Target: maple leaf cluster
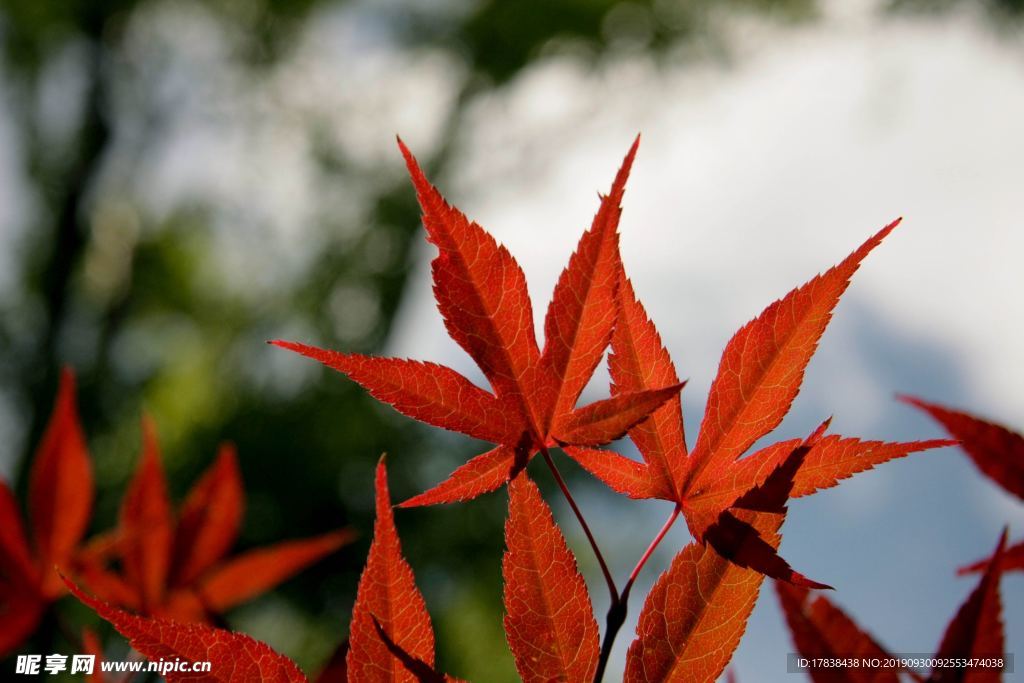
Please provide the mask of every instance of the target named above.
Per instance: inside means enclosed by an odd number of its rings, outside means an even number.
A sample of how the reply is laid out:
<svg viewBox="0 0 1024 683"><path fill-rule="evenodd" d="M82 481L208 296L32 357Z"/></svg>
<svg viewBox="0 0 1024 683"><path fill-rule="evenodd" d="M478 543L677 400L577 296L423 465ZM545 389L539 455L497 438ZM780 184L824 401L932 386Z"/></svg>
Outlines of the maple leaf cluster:
<svg viewBox="0 0 1024 683"><path fill-rule="evenodd" d="M725 348L694 446L686 446L680 395L684 383L632 284L620 255L618 226L625 187L640 139L636 140L557 283L544 320L544 344L538 344L525 277L514 257L486 231L446 202L399 139L419 202L428 240L438 249L431 268L436 301L450 337L476 361L490 388L479 387L455 370L435 363L332 351L290 341L271 341L339 371L408 417L494 444L435 486L397 505L404 508L466 501L508 486L504 557L504 633L523 681L601 681L637 575L680 516L693 536L646 595L626 658L624 679L633 682L718 680L739 643L765 577L773 578L800 653L882 655L886 651L828 600L809 591L829 587L796 571L778 552L789 499L813 494L892 459L960 442L981 469L1018 495L1024 494L1024 454L1019 435L914 399L956 438L883 443L828 433L828 419L805 437L752 448L778 426L789 411L832 313L863 260L900 222L889 223L839 263L774 302L735 334ZM143 458L122 509L121 525L114 535L75 551L83 523L43 547L44 563L73 564L88 593L69 581L70 590L121 631L144 656L214 662L208 681L306 681L294 663L250 638L204 625L203 619L254 593L247 579L261 574L251 557L221 562L237 526L241 493L233 454L227 449L187 499L175 523L167 500L152 432L147 428ZM428 610L400 546L383 457L375 474L376 518L370 552L359 583L348 636L318 681L457 681L435 665L435 639ZM559 450L613 490L634 500L659 499L673 503L673 511L623 585L617 583L554 460ZM964 570L982 572L981 583L954 618L937 652L944 657L1002 654L999 590L1001 572L1022 566L1022 544L1006 549L1005 535L993 556ZM575 557L526 467L540 454L582 527L607 583L611 604L603 635ZM606 354L611 383L608 397L580 407L579 398ZM343 542L337 534L292 549L296 568ZM641 460L603 448L628 435ZM898 680L899 671L874 671L849 680ZM105 547L117 548L121 575L105 564ZM28 559L26 566L36 567L33 581L63 588ZM932 680L948 680L949 670L933 672Z"/></svg>
<svg viewBox="0 0 1024 683"><path fill-rule="evenodd" d="M999 583L1004 567L1006 536L1004 532L994 553L984 565L981 579L950 621L934 656L924 660L936 662L927 678L930 683L965 681L976 683L1002 680L1005 644ZM851 666L845 672L846 680L885 683L899 683L901 671L920 679L913 658L895 656L855 623L847 614L823 596L811 598L806 588L775 581L776 591L797 651L805 658L850 658L878 660L883 666ZM835 671L822 668L810 668L809 673L814 683L829 683L836 680ZM992 664L974 667L949 667L944 661L991 660Z"/></svg>
<svg viewBox="0 0 1024 683"><path fill-rule="evenodd" d="M234 447L224 443L215 462L193 487L177 512L168 497L154 422L144 417L142 457L122 502L117 527L86 540L94 498L92 463L77 411L74 374L67 368L62 374L53 413L34 458L27 501L33 542L27 537L16 497L7 484L0 480L0 657L16 649L33 633L46 609L67 592L58 570L77 579L96 596L144 615L172 618L183 623L220 623L223 612L267 591L348 542L353 532L344 529L314 538L292 541L231 556L244 513L244 489Z"/></svg>

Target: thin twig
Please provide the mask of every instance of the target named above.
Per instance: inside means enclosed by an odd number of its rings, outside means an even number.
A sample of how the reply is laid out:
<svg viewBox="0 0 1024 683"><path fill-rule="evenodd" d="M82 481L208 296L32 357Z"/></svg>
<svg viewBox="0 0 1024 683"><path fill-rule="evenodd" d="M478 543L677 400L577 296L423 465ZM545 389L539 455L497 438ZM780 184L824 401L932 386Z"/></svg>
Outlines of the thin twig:
<svg viewBox="0 0 1024 683"><path fill-rule="evenodd" d="M612 605L616 605L619 601L619 593L605 560L587 523L582 513L573 497L546 447L542 447L541 452L558 485L578 520L591 546L599 564L607 584L611 598Z"/></svg>
<svg viewBox="0 0 1024 683"><path fill-rule="evenodd" d="M640 572L655 550L679 517L681 511L680 506L677 505L647 549L634 568L629 577L622 593L622 598L623 602L627 601L629 592Z"/></svg>

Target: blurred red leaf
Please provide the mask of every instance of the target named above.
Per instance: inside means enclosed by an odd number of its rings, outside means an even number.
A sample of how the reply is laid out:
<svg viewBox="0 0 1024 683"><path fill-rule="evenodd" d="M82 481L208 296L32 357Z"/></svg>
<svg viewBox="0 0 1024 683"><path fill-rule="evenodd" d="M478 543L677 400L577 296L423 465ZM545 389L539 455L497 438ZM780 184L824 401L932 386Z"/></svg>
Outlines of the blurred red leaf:
<svg viewBox="0 0 1024 683"><path fill-rule="evenodd" d="M0 657L5 656L23 644L35 630L39 623L47 603L41 596L33 592L37 587L8 582L0 582Z"/></svg>
<svg viewBox="0 0 1024 683"><path fill-rule="evenodd" d="M805 658L889 658L888 652L842 611L821 595L811 601L808 589L776 582L776 589L797 650ZM934 659L952 662L976 659L1004 658L1005 641L1002 622L999 586L1007 535L1004 530L995 552L988 562L978 585L961 606L947 628ZM890 681L894 683L900 680L897 670L829 667L808 670L812 680L821 683L832 683L838 681L862 682ZM992 667L941 666L933 669L928 679L929 683L982 683L1002 680L1002 670ZM915 680L921 677L911 672Z"/></svg>
<svg viewBox="0 0 1024 683"><path fill-rule="evenodd" d="M935 656L936 659L1005 658L1005 640L1001 614L1000 581L1007 534L1005 529L990 560L976 587L961 606L947 628ZM949 668L934 668L928 681L932 683L985 683L1001 681L1003 677L1001 669L991 668Z"/></svg>
<svg viewBox="0 0 1024 683"><path fill-rule="evenodd" d="M104 535L89 544L78 560L77 576L92 592L109 602L152 616L170 617L184 622L211 621L211 617L265 592L349 542L354 536L348 529L256 549L234 557L226 556L237 537L244 508L244 490L233 445L223 445L214 464L205 472L187 496L176 519L168 498L155 427L149 419L143 421L143 455L122 504L119 527L112 535ZM114 561L121 560L122 570L115 568Z"/></svg>
<svg viewBox="0 0 1024 683"><path fill-rule="evenodd" d="M92 509L94 490L91 463L79 421L75 393L75 377L69 369L64 369L61 375L60 385L53 412L33 461L28 498L38 567L43 576L43 591L52 598L64 593L59 578L51 568L67 565L87 529Z"/></svg>
<svg viewBox="0 0 1024 683"><path fill-rule="evenodd" d="M1002 556L1001 567L1001 571L1006 572L1016 570L1024 570L1024 542L1018 542L1018 543L1006 549ZM958 575L965 575L986 570L993 558L989 557L958 569Z"/></svg>
<svg viewBox="0 0 1024 683"><path fill-rule="evenodd" d="M210 572L208 576L199 582L197 590L203 598L205 605L217 612L224 611L265 592L306 567L350 542L355 535L347 529L311 538L284 542L248 552L231 559Z"/></svg>
<svg viewBox="0 0 1024 683"><path fill-rule="evenodd" d="M35 586L38 581L39 572L33 560L15 496L6 483L0 481L0 577L6 585Z"/></svg>
<svg viewBox="0 0 1024 683"><path fill-rule="evenodd" d="M805 658L877 658L884 661L892 656L842 611L823 596L817 596L812 600L807 588L776 581L775 586L785 618L798 653ZM815 667L807 670L814 683L899 683L898 669L850 667L840 669Z"/></svg>
<svg viewBox="0 0 1024 683"><path fill-rule="evenodd" d="M29 478L28 508L31 520L31 539L27 534L17 500L7 484L0 480L0 657L18 648L35 630L47 606L65 592L54 566L73 567L81 550L80 544L91 517L94 489L91 464L77 410L74 374L68 367L62 371L53 411L36 452Z"/></svg>
<svg viewBox="0 0 1024 683"><path fill-rule="evenodd" d="M223 444L214 464L194 486L180 509L174 544L172 579L172 585L186 585L192 582L226 555L237 537L244 511L244 488L238 466L236 450L232 444Z"/></svg>
<svg viewBox="0 0 1024 683"><path fill-rule="evenodd" d="M107 677L104 676L102 670L102 663L104 660L104 656L102 644L95 632L92 629L86 628L82 630L82 647L83 653L94 657L93 673L87 675L86 679L91 683L106 683Z"/></svg>
<svg viewBox="0 0 1024 683"><path fill-rule="evenodd" d="M952 437L960 441L960 445L982 472L1006 490L1024 500L1024 436L1002 426L972 415L908 396L899 396L900 400L925 412L941 424Z"/></svg>
<svg viewBox="0 0 1024 683"><path fill-rule="evenodd" d="M554 680L583 683L592 681L596 669L598 654L598 631L587 589L576 563L537 488L525 473L521 473L509 484L509 514L505 530L507 549L502 563L505 583L505 630L520 675L525 682Z"/></svg>
<svg viewBox="0 0 1024 683"><path fill-rule="evenodd" d="M164 602L171 559L174 528L171 506L161 463L155 425L150 418L144 416L142 424L143 445L141 461L122 501L119 524L120 544L120 556L123 563L125 577L139 594L142 612L155 614Z"/></svg>

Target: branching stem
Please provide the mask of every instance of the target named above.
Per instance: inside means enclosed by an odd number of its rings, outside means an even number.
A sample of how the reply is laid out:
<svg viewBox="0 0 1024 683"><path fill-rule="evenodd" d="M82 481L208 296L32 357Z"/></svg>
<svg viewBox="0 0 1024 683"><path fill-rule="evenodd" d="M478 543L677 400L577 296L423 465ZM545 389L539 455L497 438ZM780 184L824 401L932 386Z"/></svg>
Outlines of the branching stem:
<svg viewBox="0 0 1024 683"><path fill-rule="evenodd" d="M680 507L677 505L656 536L651 542L631 573L618 600L613 600L607 613L605 634L595 675L594 682L601 683L604 675L614 642L618 632L624 623L628 612L628 602L631 590L641 570L680 515Z"/></svg>
<svg viewBox="0 0 1024 683"><path fill-rule="evenodd" d="M546 447L541 447L541 453L556 482L579 522L590 544L599 564L608 587L611 600L606 619L606 628L594 679L594 683L601 683L605 673L615 639L627 616L629 595L636 580L644 566L680 515L680 506L676 506L633 569L620 595L603 555L590 528Z"/></svg>

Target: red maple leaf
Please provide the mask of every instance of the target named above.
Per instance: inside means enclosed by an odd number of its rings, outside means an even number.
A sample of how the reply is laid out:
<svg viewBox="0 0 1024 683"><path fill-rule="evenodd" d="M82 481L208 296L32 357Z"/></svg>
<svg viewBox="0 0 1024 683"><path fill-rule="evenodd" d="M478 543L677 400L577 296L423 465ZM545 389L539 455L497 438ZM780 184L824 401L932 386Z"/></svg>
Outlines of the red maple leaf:
<svg viewBox="0 0 1024 683"><path fill-rule="evenodd" d="M588 683L594 680L599 654L598 631L589 594L576 562L537 487L523 472L509 484L509 514L505 528L507 550L503 558L505 630L521 678L527 682L565 681L569 683Z"/></svg>
<svg viewBox="0 0 1024 683"><path fill-rule="evenodd" d="M811 600L808 588L776 581L775 586L782 609L798 652L805 658L856 659L864 658L888 660L892 657L871 635L864 631L846 614L823 596ZM899 683L899 668L861 667L845 667L841 674L832 669L812 667L807 671L814 683L834 683L841 680L851 683Z"/></svg>
<svg viewBox="0 0 1024 683"><path fill-rule="evenodd" d="M1024 541L1023 541L1007 548L1003 554L1001 570L1005 572L1016 570L1019 571L1024 570ZM957 572L960 575L964 575L984 571L992 558L986 558L960 568Z"/></svg>
<svg viewBox="0 0 1024 683"><path fill-rule="evenodd" d="M992 658L1005 659L1005 639L1001 613L1000 581L1003 569L1003 556L1006 547L1007 533L1004 529L995 551L991 557L976 587L961 606L949 624L935 655L936 659L967 660ZM929 679L930 683L981 683L1002 681L1002 668L967 669L951 667L934 669Z"/></svg>
<svg viewBox="0 0 1024 683"><path fill-rule="evenodd" d="M376 397L415 419L497 444L496 448L470 460L440 485L401 504L405 507L467 500L500 487L521 470L532 456L555 445L599 446L617 438L678 392L682 385L678 381L624 393L578 409L575 404L606 350L615 322L615 296L618 283L618 223L625 184L640 138L628 153L608 195L602 198L599 210L558 281L545 320L545 347L539 350L524 273L510 253L482 228L449 205L427 180L412 155L399 139L421 207L428 240L439 249L432 265L435 298L450 336L476 361L494 392L486 391L452 369L432 363L335 352L283 340L270 342L314 359L349 376Z"/></svg>
<svg viewBox="0 0 1024 683"><path fill-rule="evenodd" d="M951 444L947 441L888 443L818 435L802 447L800 439L777 443L742 458L751 446L780 424L800 389L805 370L841 296L862 260L898 224L896 220L868 240L844 261L776 301L738 331L725 348L694 450L687 452L679 397L674 397L628 432L643 458L641 463L606 450L569 446L566 452L614 490L634 498L658 498L676 502L695 538L712 544L723 556L735 558L773 577L813 587L822 586L793 571L750 525L738 520L730 508L781 512L787 498L810 494L880 463L917 451ZM678 375L656 329L637 297L622 268L617 296L618 311L609 360L613 396L678 383ZM786 489L784 496L757 490L777 471L789 474L777 477L773 490ZM773 498L770 506L762 497Z"/></svg>
<svg viewBox="0 0 1024 683"><path fill-rule="evenodd" d="M63 369L53 412L34 457L29 483L28 503L32 543L26 533L17 501L8 485L0 480L0 657L17 648L35 629L46 607L66 592L54 566L70 567L75 563L81 540L87 529L91 515L94 492L91 464L77 410L74 373L69 369Z"/></svg>
<svg viewBox="0 0 1024 683"><path fill-rule="evenodd" d="M776 589L797 650L804 658L877 658L884 661L893 656L839 608L822 595L811 599L807 588L776 582ZM985 567L982 578L949 623L934 658L950 663L979 659L1005 660L1005 644L999 587L1007 535L1004 531L993 555ZM812 668L807 671L816 683L898 681L897 669L854 667L839 670L831 668ZM931 683L984 683L1002 680L1002 667L967 666L961 665L935 667L927 680Z"/></svg>
<svg viewBox="0 0 1024 683"><path fill-rule="evenodd" d="M563 537L535 486L523 472L513 479L509 488L509 515L506 525L507 551L502 565L505 579L506 633L521 677L526 682L559 680L575 683L588 683L593 680L598 657L598 631L586 586ZM417 589L411 568L403 557L391 507L383 458L378 465L375 484L377 513L370 553L360 580L350 628L346 676L352 681L458 681L453 676L436 672L434 660L434 634L422 595Z"/></svg>
<svg viewBox="0 0 1024 683"><path fill-rule="evenodd" d="M908 396L899 396L900 400L925 412L942 425L951 436L956 439L980 471L1007 491L1024 500L1024 436L1005 427L964 412L955 410Z"/></svg>
<svg viewBox="0 0 1024 683"><path fill-rule="evenodd" d="M353 681L399 683L425 680L454 681L459 680L434 671L434 633L424 600L416 586L412 570L403 556L393 514L387 482L386 469L383 456L377 466L375 480L376 516L373 539L367 561L360 579L350 627L349 647L346 659L347 679Z"/></svg>
<svg viewBox="0 0 1024 683"><path fill-rule="evenodd" d="M925 412L938 422L955 439L981 472L1010 493L1024 500L1024 436L1003 426L968 413L931 403L909 396L899 396L900 400ZM1002 571L1024 570L1024 540L1004 550ZM989 562L988 558L960 568L957 573L965 574L984 570Z"/></svg>
<svg viewBox="0 0 1024 683"><path fill-rule="evenodd" d="M656 581L645 601L638 621L635 639L628 649L624 679L628 683L647 683L654 681L696 683L712 683L718 679L730 660L744 632L747 621L754 608L764 576L761 572L738 566L703 544L693 541L677 555L668 569ZM754 529L775 549L780 541L779 530L785 518L785 513L759 513L741 510L736 516Z"/></svg>
<svg viewBox="0 0 1024 683"><path fill-rule="evenodd" d="M394 643L415 660L422 661L432 669L434 661L434 634L424 600L417 588L411 568L403 557L393 515L387 483L386 469L382 458L377 467L375 482L376 500L376 518L373 538L366 564L360 579L350 627L347 669L349 679L355 681L416 681L397 657L392 654L378 633L377 623L392 639Z"/></svg>
<svg viewBox="0 0 1024 683"><path fill-rule="evenodd" d="M92 540L79 565L78 576L100 598L147 615L167 617L182 621L209 621L229 609L267 591L353 539L352 531L342 530L307 539L285 542L267 548L251 550L235 557L227 557L240 529L245 496L234 447L228 443L222 446L215 462L192 488L176 516L169 499L154 425L150 419L143 419L143 452L136 472L123 499L118 529ZM111 560L119 560L120 570L111 568Z"/></svg>

